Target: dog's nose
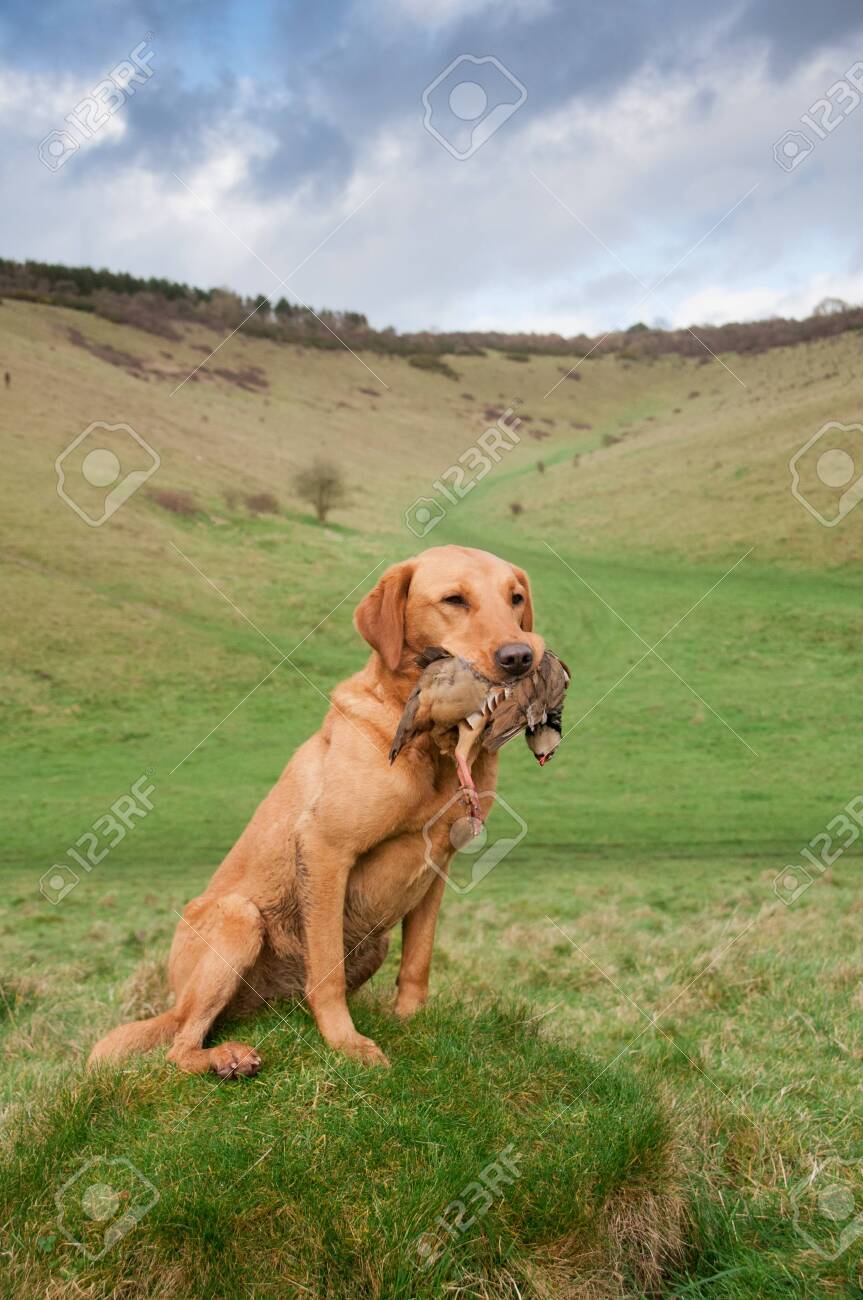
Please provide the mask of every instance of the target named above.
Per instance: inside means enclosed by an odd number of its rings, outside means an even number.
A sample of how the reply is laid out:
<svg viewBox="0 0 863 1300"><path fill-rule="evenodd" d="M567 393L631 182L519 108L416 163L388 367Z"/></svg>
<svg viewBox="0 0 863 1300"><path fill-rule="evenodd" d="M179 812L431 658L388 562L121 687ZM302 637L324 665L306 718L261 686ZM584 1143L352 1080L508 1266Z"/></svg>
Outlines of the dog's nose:
<svg viewBox="0 0 863 1300"><path fill-rule="evenodd" d="M525 673L531 667L533 660L533 654L531 648L525 643L508 643L499 647L495 654L495 659L500 668L506 673L514 676Z"/></svg>

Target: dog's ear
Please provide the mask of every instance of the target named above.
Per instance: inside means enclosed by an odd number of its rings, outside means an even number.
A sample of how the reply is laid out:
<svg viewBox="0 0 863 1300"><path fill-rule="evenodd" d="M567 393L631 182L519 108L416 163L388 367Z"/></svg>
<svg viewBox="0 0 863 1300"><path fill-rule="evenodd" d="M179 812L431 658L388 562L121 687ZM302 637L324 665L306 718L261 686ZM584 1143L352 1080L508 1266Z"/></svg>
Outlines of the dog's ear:
<svg viewBox="0 0 863 1300"><path fill-rule="evenodd" d="M392 671L399 666L405 646L405 615L407 596L414 569L414 562L406 561L390 567L383 575L377 585L360 603L354 612L354 624L358 632L380 655L387 667Z"/></svg>
<svg viewBox="0 0 863 1300"><path fill-rule="evenodd" d="M522 621L521 625L524 631L532 632L534 625L534 612L530 582L525 571L512 565L514 574L517 580L523 587L525 596Z"/></svg>

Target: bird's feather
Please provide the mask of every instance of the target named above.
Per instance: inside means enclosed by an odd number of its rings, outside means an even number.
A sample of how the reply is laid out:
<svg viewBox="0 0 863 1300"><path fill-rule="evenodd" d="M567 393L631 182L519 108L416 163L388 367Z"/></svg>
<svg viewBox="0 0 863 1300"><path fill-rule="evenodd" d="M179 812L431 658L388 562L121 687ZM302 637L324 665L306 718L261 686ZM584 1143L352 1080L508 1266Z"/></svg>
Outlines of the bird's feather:
<svg viewBox="0 0 863 1300"><path fill-rule="evenodd" d="M420 702L420 687L418 683L414 688L409 697L395 734L389 754L389 763L393 763L408 739L412 738L413 733Z"/></svg>
<svg viewBox="0 0 863 1300"><path fill-rule="evenodd" d="M467 661L439 647L427 647L417 658L417 664L423 668L423 673L410 695L395 735L389 757L392 763L403 747L419 735L430 731L439 748L450 752L456 741L447 734L472 715L483 710L491 683Z"/></svg>
<svg viewBox="0 0 863 1300"><path fill-rule="evenodd" d="M551 652L547 650L537 667L514 682L497 705L483 739L483 748L494 753L521 731L532 730L546 723L549 713L559 715L570 678L569 669Z"/></svg>
<svg viewBox="0 0 863 1300"><path fill-rule="evenodd" d="M416 663L424 670L408 699L390 750L390 762L394 761L403 748L418 736L429 732L441 752L452 752L457 740L469 748L471 732L487 751L495 752L521 731L533 731L547 724L559 733L561 709L571 674L565 665L548 650L533 671L505 686L492 682L467 661L438 646L429 646L419 654Z"/></svg>
<svg viewBox="0 0 863 1300"><path fill-rule="evenodd" d="M419 667L424 669L434 662L444 659L449 659L453 658L450 652L440 646L428 646L416 656L416 662Z"/></svg>

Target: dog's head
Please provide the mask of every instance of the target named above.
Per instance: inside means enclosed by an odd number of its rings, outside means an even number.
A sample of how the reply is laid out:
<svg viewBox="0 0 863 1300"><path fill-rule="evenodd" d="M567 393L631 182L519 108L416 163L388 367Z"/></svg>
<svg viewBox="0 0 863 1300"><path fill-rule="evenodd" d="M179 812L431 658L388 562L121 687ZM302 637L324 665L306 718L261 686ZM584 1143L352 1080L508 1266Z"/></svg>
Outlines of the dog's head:
<svg viewBox="0 0 863 1300"><path fill-rule="evenodd" d="M375 588L361 601L354 614L355 627L393 672L428 646L444 646L449 652L467 659L492 680L501 681L519 676L540 660L545 650L543 639L533 631L534 613L529 581L524 571L488 552L457 546L443 546L430 549L387 570Z"/></svg>

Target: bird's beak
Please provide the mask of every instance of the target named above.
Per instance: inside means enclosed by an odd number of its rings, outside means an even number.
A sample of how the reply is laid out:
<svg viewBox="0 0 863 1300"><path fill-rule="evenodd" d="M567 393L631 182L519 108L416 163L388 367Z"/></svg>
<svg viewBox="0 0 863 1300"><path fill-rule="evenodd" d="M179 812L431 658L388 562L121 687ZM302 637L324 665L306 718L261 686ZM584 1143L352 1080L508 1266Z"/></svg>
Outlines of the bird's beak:
<svg viewBox="0 0 863 1300"><path fill-rule="evenodd" d="M536 756L540 766L543 767L549 760L553 756L550 754L540 756Z"/></svg>

